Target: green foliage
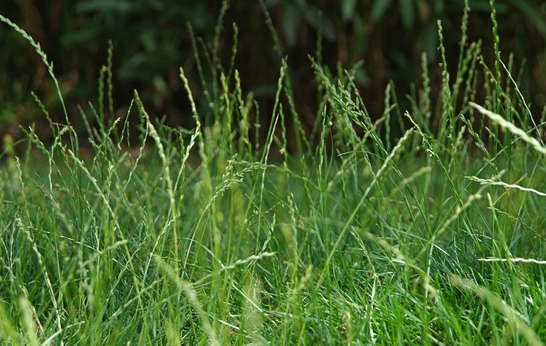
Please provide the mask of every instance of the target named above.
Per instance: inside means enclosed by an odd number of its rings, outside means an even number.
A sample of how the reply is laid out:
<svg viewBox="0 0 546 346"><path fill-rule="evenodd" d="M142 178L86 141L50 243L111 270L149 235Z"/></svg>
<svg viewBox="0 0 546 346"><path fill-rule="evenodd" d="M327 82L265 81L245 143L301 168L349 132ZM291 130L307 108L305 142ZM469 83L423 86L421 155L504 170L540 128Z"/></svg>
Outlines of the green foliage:
<svg viewBox="0 0 546 346"><path fill-rule="evenodd" d="M272 0L264 2L271 15L271 23L279 34L281 55L271 54L271 41L263 24L263 11L257 2L249 6L248 1L232 1L223 21L227 35L219 36L215 52L203 42L212 42L214 34L212 30L222 9L222 0L196 1L155 0L122 1L91 0L82 2L56 0L45 2L8 3L3 6L2 13L30 33L56 63L55 67L67 106L73 110L77 105L98 97L95 82L108 52L107 42L111 40L115 54L112 64L115 78L114 111L123 114L136 87L155 114L167 114L167 123L172 126L192 126L189 107L182 93L182 85L178 77L178 66L185 66L191 85L199 84L188 23L192 25L197 40L196 45L205 50L204 63L207 55L228 66L231 55L232 21L239 25L239 58L236 63L240 78L261 102L265 114L269 114L275 97L275 80L283 57L288 56L294 95L294 108L303 113L301 123L306 132L311 132L316 112L317 92L307 58L308 52L318 52L320 63L332 71L337 69L338 61L345 69L360 61L365 62L355 75L357 86L373 118L381 116L384 87L393 80L400 94L411 93L410 85L420 76L421 54L425 50L433 89L437 87L438 79L436 64L439 60L437 22L442 21L444 28L444 46L453 52L458 49L460 27L458 20L463 12L463 2L451 0L423 1L400 1L390 0L364 1L346 0L335 2L328 1ZM28 125L36 121L38 128L46 128L46 123L29 94L35 90L49 109L60 107L58 98L51 96L51 86L46 78L47 72L19 36L3 25L0 29L0 45L8 47L0 59L0 64L6 72L0 76L0 91L2 132L21 138L17 124ZM495 4L499 21L499 51L505 54L514 52L515 70L522 70L516 76L522 91L529 92L532 105L541 105L546 98L543 58L546 35L546 17L542 0L501 1ZM473 0L471 5L469 38L473 41L483 41L483 56L489 64L494 58L488 0ZM207 76L207 81L217 80L219 76ZM53 120L60 121L56 112L52 112ZM207 97L197 92L196 98Z"/></svg>
<svg viewBox="0 0 546 346"><path fill-rule="evenodd" d="M186 23L190 22L201 33L203 29L213 27L216 20L203 1L186 1L182 3L175 1L114 1L92 0L76 4L74 9L81 18L78 24L78 30L65 33L62 37L62 43L67 46L78 47L85 45L101 45L108 40L112 41L122 63L117 72L119 78L132 80L147 81L157 73L164 78L169 67L183 62L188 56L188 50L181 50L179 45L187 44L189 38L186 28Z"/></svg>
<svg viewBox="0 0 546 346"><path fill-rule="evenodd" d="M202 85L192 85L188 71L182 67L178 76L187 93L195 126L189 130L170 127L149 113L146 101L135 91L123 117L107 118L113 107L113 53L111 48L100 70L96 101L79 111L92 151L81 152L74 124L52 122L43 101L35 97L54 134L52 143L45 143L32 127L27 132L28 152L19 157L8 139L7 165L0 170L0 341L8 345L72 344L235 345L360 344L543 345L546 308L544 207L546 163L542 120L537 123L514 77L512 60L505 63L497 53L490 64L482 52L483 44L469 39L470 16L464 12L458 61L451 62L451 49L444 45L446 26L438 22L440 80L436 94L432 90L426 55L422 54L421 86L408 97L411 108L402 108L393 84L386 85L381 116L373 119L359 93L356 76L359 66L331 71L317 58L310 61L320 91L317 116L310 137L305 136L296 108L287 60L281 60L268 122L251 121L250 112L260 113L251 93L245 94L234 51L226 68L217 56L220 25L211 47L194 51ZM5 17L0 18L32 45L56 83L52 64L32 37ZM295 126L301 155L289 155L287 127ZM492 11L493 31L501 27ZM139 131L136 137L129 127L133 120ZM196 88L203 89L204 98L194 97Z"/></svg>

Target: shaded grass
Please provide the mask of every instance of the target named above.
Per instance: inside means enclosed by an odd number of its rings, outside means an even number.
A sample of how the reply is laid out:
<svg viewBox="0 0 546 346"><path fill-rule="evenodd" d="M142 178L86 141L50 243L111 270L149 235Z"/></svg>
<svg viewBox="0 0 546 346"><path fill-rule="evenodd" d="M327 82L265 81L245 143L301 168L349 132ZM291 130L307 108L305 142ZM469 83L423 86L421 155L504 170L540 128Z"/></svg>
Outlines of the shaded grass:
<svg viewBox="0 0 546 346"><path fill-rule="evenodd" d="M104 113L113 109L111 97L106 105L101 97L97 110L81 111L93 149L90 157L80 155L78 137L70 125L50 124L56 140L47 146L29 129L29 146L40 152L19 158L6 151L7 167L0 172L0 262L0 339L3 344L165 344L259 345L272 344L449 344L538 345L546 335L543 319L546 304L543 256L545 252L544 163L541 123L535 123L507 68L507 88L494 78L484 79L485 99L480 101L474 91L479 75L492 76L479 55L479 44L467 44L464 29L457 75L453 83L447 71L448 60L442 48L442 85L438 100L431 100L429 78L424 71L422 85L412 100L412 110L400 110L393 85L386 87L385 112L374 122L361 101L353 81L356 68L333 75L316 61L311 61L323 93L314 133L306 140L292 105L288 65L281 63L274 111L265 137L252 142L250 132L257 127L248 121L255 102L243 98L236 70L212 64L216 76L206 108L195 105L184 70L180 72L190 97L196 126L193 130L173 129L151 119L137 92L125 118L106 121ZM298 134L299 155L288 154L286 103ZM111 93L110 59L101 73L100 93ZM132 139L128 130L129 117L139 122L140 136ZM393 123L399 123L401 138L391 141ZM139 147L137 156L130 156L123 148ZM499 54L494 74L499 77L501 63ZM201 66L202 88L209 88ZM53 78L53 68L41 52Z"/></svg>

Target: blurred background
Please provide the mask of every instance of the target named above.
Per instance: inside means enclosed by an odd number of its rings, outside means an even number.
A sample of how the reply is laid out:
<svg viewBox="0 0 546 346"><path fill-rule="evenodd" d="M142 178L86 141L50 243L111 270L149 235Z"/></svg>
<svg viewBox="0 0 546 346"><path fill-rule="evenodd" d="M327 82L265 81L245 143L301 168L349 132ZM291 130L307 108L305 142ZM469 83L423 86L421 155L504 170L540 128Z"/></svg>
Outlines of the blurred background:
<svg viewBox="0 0 546 346"><path fill-rule="evenodd" d="M239 71L244 94L252 92L260 105L261 123L266 124L275 92L282 56L288 57L289 73L294 90L295 105L306 128L311 128L317 112L317 86L308 56L320 55L324 66L335 73L338 65L348 69L360 60L364 63L355 76L361 95L372 117L379 117L383 110L385 87L392 79L402 103L413 82L419 84L421 69L421 53L426 51L433 87L439 63L437 21L442 20L448 65L455 67L458 59L461 21L464 5L463 0L263 0L283 49L280 55L274 48L274 40L267 26L262 3L252 0L232 0L226 13L218 47L220 61L227 67L231 56L233 41L233 22L238 26L238 38L236 67ZM190 84L198 101L203 98L188 26L190 22L197 37L210 47L223 0L1 0L0 13L24 29L38 42L54 64L54 69L64 95L72 123L78 128L78 104L87 109L88 101L96 104L99 70L106 63L109 39L113 46L113 85L115 116L124 116L134 89L138 90L151 117L163 117L170 126L192 127L193 123L187 98L179 74L179 68L183 66L190 79ZM4 23L0 23L0 134L18 138L23 136L20 127L36 123L36 131L47 142L49 128L45 117L30 95L32 90L41 98L54 121L65 122L53 84L41 59L21 36ZM539 0L499 0L495 3L502 58L508 62L510 52L514 54L514 70L519 72L520 87L536 114L541 112L546 99L546 2ZM471 0L469 31L471 41L481 40L484 57L492 61L494 57L490 4L488 0ZM205 72L210 71L204 62Z"/></svg>

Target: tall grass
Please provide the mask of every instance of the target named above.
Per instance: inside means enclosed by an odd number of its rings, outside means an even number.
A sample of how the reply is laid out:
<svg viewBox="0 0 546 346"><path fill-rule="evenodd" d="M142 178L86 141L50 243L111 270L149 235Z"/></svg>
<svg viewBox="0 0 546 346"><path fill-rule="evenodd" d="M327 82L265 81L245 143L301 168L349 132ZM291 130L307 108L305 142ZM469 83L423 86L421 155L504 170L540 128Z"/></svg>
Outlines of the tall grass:
<svg viewBox="0 0 546 346"><path fill-rule="evenodd" d="M319 60L310 59L322 92L314 133L308 138L300 126L293 104L289 67L282 61L271 121L264 133L256 128L259 110L251 95L244 96L234 64L236 47L229 68L223 69L217 57L217 37L211 51L195 46L196 57L204 56L212 70L212 84L200 63L198 69L207 100L204 108L195 102L185 70L180 74L189 95L196 127L190 130L169 128L149 115L137 92L124 118L105 120L113 112L111 54L100 76L98 105L79 109L88 133L76 133L71 124L50 124L56 140L45 145L30 127L27 154L17 158L13 150L2 153L7 164L0 172L0 343L7 345L87 344L222 345L428 344L541 345L546 335L543 318L546 308L545 249L545 161L542 122L536 123L509 69L498 54L492 73L480 53L480 42L469 43L466 34L469 7L462 20L462 35L459 55L441 48L441 89L433 91L424 56L421 86L410 98L411 109L400 109L394 85L386 86L385 111L379 118L369 115L354 83L356 68L330 73ZM26 38L43 58L54 80L53 66L37 43L7 18L0 18ZM287 121L294 121L300 153L288 153ZM78 139L87 136L94 150L88 155L80 154ZM129 121L139 123L140 136L130 136ZM448 66L457 66L452 79ZM123 148L139 148L134 155Z"/></svg>

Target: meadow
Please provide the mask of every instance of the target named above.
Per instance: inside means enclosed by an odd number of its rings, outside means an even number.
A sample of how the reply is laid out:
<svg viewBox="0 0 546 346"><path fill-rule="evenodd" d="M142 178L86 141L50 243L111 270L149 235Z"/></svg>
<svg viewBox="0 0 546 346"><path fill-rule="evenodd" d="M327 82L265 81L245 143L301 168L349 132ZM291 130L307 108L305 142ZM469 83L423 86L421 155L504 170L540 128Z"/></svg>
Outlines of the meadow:
<svg viewBox="0 0 546 346"><path fill-rule="evenodd" d="M25 141L5 145L0 173L0 345L542 345L546 335L546 207L545 114L531 114L508 55L505 63L498 48L494 10L491 23L497 52L492 66L480 53L481 42L467 42L468 11L462 19L460 52L446 52L441 43L441 84L431 83L424 54L421 79L407 98L411 107L403 109L393 84L386 85L384 114L372 118L360 98L354 80L357 68L328 71L317 56L310 58L320 91L316 123L311 134L303 130L294 106L287 60L282 61L270 123L260 123L259 106L242 88L234 63L224 68L215 63L198 65L206 107L196 104L184 69L179 70L192 104L195 129L170 128L147 111L136 90L125 116L113 119L111 54L98 79L99 99L80 109L84 135L71 124L65 107L66 124L49 122L55 140L45 144L30 126ZM1 15L0 20L20 33L37 50L56 85L53 65L37 43L19 27ZM294 128L297 153L289 148L288 128ZM81 138L86 138L92 150L82 151ZM215 55L200 54L196 44L197 62ZM14 146L27 148L25 155L16 155ZM132 121L139 129L138 136L129 130ZM202 71L212 65L212 80ZM438 22L438 34L442 42L442 25Z"/></svg>

